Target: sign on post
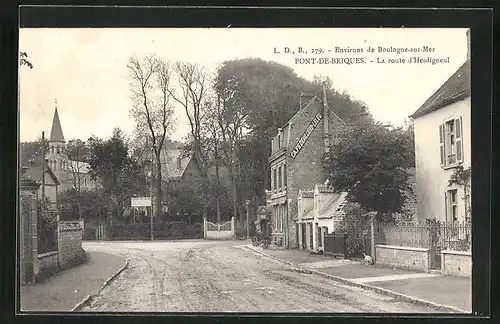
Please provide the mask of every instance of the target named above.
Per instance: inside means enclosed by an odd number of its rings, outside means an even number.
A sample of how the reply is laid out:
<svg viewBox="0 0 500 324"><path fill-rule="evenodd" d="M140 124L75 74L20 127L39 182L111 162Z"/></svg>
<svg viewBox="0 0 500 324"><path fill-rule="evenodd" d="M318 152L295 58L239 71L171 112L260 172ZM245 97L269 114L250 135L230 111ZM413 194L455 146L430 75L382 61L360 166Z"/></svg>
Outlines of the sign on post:
<svg viewBox="0 0 500 324"><path fill-rule="evenodd" d="M134 207L151 207L151 197L132 197L131 200L131 206Z"/></svg>

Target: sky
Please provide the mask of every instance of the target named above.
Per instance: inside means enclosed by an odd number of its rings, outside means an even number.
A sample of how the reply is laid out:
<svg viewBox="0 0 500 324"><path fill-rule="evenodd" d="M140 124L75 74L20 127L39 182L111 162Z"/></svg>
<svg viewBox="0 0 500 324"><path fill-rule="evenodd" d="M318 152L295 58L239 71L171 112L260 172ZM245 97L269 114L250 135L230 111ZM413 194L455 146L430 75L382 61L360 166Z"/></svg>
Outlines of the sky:
<svg viewBox="0 0 500 324"><path fill-rule="evenodd" d="M437 29L339 28L240 29L234 28L168 28L148 29L86 28L72 29L50 28L21 28L20 33L20 51L27 52L34 69L21 65L19 74L20 86L19 125L21 141L37 140L43 130L49 137L56 100L65 140L77 138L86 141L92 134L104 138L111 136L114 127L120 127L131 135L135 122L128 116L131 105L127 65L129 58L134 55L141 57L151 53L170 61L187 61L200 64L208 71L214 71L217 65L226 60L239 59L251 57L280 63L291 67L298 75L311 80L316 75L330 77L336 90L346 91L357 100L365 102L375 120L399 126L461 66L467 57L466 29L460 28ZM182 107L176 107L175 114L177 121L175 130L171 135L172 139L180 140L188 133L189 127ZM407 59L412 56L450 59L446 62L437 64L421 63L388 63L390 59ZM435 49L432 53L398 53L384 51L378 52L379 48L421 48L425 46ZM356 58L364 60L364 64L318 64L321 57L323 62L328 58ZM363 48L363 53L337 53L336 48ZM316 58L316 64L305 64L304 58ZM374 53L366 52L369 47L374 48ZM300 47L308 54L298 53ZM285 47L289 48L292 53L285 53Z"/></svg>

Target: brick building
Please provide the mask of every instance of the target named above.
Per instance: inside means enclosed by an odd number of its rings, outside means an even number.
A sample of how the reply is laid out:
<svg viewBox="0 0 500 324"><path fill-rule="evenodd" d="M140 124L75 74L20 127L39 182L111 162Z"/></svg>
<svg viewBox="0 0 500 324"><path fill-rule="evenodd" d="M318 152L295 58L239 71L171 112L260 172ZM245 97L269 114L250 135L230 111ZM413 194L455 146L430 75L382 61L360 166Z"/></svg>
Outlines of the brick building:
<svg viewBox="0 0 500 324"><path fill-rule="evenodd" d="M327 178L322 163L323 154L328 151L330 142L334 140L336 131L346 124L328 105L324 88L322 99L315 95L299 109L299 110L283 127L278 129L278 134L271 140L271 155L269 159L271 174L271 190L266 193L267 205L272 212L272 235L276 244L289 248L298 247L299 237L299 230L297 225L299 189L312 188L319 183L324 183Z"/></svg>

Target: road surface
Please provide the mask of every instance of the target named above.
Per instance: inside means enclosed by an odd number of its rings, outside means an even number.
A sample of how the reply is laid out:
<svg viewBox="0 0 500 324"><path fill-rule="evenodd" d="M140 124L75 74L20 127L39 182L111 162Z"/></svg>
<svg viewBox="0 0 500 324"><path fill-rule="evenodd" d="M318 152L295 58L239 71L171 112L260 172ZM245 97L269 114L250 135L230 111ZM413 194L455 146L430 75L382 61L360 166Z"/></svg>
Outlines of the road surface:
<svg viewBox="0 0 500 324"><path fill-rule="evenodd" d="M87 312L279 312L375 312L379 313L388 312L423 313L437 312L434 309L416 305L373 292L346 285L312 274L303 274L282 263L241 248L242 242L232 241L218 242L197 240L187 241L153 242L84 242L84 248L89 251L98 251L112 253L123 256L129 260L129 267L116 278L94 298L92 302L80 311Z"/></svg>

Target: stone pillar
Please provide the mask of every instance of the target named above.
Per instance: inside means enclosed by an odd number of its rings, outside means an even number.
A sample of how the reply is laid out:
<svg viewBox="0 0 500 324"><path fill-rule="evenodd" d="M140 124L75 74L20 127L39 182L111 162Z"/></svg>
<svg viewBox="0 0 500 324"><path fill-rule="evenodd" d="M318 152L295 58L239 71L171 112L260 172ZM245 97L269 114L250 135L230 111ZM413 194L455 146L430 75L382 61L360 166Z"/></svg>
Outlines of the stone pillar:
<svg viewBox="0 0 500 324"><path fill-rule="evenodd" d="M303 231L302 223L297 223L299 236L298 239L299 243L298 241L299 247L301 249L303 249L303 236L302 229Z"/></svg>
<svg viewBox="0 0 500 324"><path fill-rule="evenodd" d="M305 237L306 243L305 241L306 250L309 250L310 248L310 227L308 222L306 222L305 225L306 233Z"/></svg>
<svg viewBox="0 0 500 324"><path fill-rule="evenodd" d="M79 220L80 224L81 232L81 238L83 242L84 236L84 220L82 219Z"/></svg>
<svg viewBox="0 0 500 324"><path fill-rule="evenodd" d="M313 233L313 249L315 252L318 248L318 244L317 229L317 223L313 221L312 225L314 226L312 227Z"/></svg>
<svg viewBox="0 0 500 324"><path fill-rule="evenodd" d="M19 217L20 231L20 275L22 284L30 283L34 283L39 270L38 259L37 219L37 199L39 184L30 179L22 179L20 183L20 213Z"/></svg>

